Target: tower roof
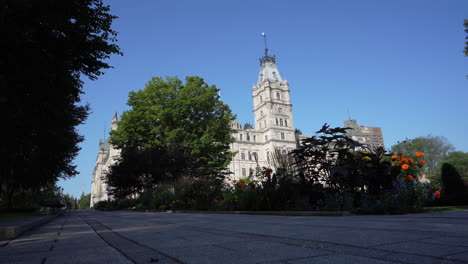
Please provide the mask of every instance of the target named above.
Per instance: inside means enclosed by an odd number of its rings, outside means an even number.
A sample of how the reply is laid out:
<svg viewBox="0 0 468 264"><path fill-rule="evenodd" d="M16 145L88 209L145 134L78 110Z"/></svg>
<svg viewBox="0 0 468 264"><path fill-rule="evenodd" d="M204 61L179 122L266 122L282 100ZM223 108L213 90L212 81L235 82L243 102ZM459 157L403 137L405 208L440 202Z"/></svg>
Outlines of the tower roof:
<svg viewBox="0 0 468 264"><path fill-rule="evenodd" d="M261 57L260 60L260 71L257 84L260 84L267 79L271 81L282 81L281 75L280 74L276 65L276 61L275 56L271 56L267 54L267 49L265 52L265 56Z"/></svg>
<svg viewBox="0 0 468 264"><path fill-rule="evenodd" d="M262 33L263 38L264 36L265 42L265 52L264 56L259 59L260 61L260 71L257 84L260 84L267 79L271 81L282 81L282 79L277 68L276 63L276 59L274 55L272 56L268 54L268 49L266 43L266 33Z"/></svg>

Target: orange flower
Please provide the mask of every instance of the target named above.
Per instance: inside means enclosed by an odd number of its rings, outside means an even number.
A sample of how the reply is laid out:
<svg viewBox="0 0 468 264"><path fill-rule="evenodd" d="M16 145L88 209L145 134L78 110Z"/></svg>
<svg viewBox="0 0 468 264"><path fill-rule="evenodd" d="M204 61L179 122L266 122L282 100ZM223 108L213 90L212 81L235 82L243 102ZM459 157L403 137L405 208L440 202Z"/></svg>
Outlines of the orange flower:
<svg viewBox="0 0 468 264"><path fill-rule="evenodd" d="M408 164L404 164L400 167L405 170L409 169L409 165Z"/></svg>
<svg viewBox="0 0 468 264"><path fill-rule="evenodd" d="M422 160L418 162L417 166L421 168L426 162L425 160Z"/></svg>
<svg viewBox="0 0 468 264"><path fill-rule="evenodd" d="M407 161L409 164L413 164L414 162L414 160L410 158L408 158Z"/></svg>
<svg viewBox="0 0 468 264"><path fill-rule="evenodd" d="M407 179L410 181L414 180L413 179L413 176L411 175L407 175Z"/></svg>
<svg viewBox="0 0 468 264"><path fill-rule="evenodd" d="M391 164L392 167L397 165L395 164Z"/></svg>
<svg viewBox="0 0 468 264"><path fill-rule="evenodd" d="M421 157L424 156L424 153L420 152L417 152L415 153L417 157Z"/></svg>
<svg viewBox="0 0 468 264"><path fill-rule="evenodd" d="M400 161L405 162L407 161L407 158L404 156L402 156L400 160Z"/></svg>
<svg viewBox="0 0 468 264"><path fill-rule="evenodd" d="M397 159L397 155L393 155L391 156L392 160L396 160Z"/></svg>
<svg viewBox="0 0 468 264"><path fill-rule="evenodd" d="M440 192L439 190L438 190L434 192L434 197L436 198L440 198L441 193Z"/></svg>

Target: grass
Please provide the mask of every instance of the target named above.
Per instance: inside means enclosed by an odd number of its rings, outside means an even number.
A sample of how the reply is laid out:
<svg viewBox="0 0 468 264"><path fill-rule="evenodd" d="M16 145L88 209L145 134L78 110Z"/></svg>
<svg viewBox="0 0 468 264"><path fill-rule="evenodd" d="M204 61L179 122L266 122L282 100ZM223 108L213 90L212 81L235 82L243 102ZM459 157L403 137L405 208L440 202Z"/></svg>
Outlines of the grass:
<svg viewBox="0 0 468 264"><path fill-rule="evenodd" d="M424 212L430 213L437 212L454 211L464 210L468 210L468 206L441 206L437 207L426 207L424 208Z"/></svg>
<svg viewBox="0 0 468 264"><path fill-rule="evenodd" d="M6 221L8 220L19 219L42 214L38 211L27 211L23 212L4 212L0 213L0 221Z"/></svg>

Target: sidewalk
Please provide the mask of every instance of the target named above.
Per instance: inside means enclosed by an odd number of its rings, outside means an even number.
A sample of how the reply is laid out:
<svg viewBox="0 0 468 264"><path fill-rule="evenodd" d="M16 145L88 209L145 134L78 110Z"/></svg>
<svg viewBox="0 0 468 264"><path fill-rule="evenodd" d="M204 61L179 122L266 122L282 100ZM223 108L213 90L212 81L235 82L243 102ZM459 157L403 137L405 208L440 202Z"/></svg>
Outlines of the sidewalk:
<svg viewBox="0 0 468 264"><path fill-rule="evenodd" d="M8 220L4 221L0 221L0 246L1 246L9 242L7 241L17 237L24 232L37 226L48 222L56 217L61 214L54 215L40 215L17 219Z"/></svg>

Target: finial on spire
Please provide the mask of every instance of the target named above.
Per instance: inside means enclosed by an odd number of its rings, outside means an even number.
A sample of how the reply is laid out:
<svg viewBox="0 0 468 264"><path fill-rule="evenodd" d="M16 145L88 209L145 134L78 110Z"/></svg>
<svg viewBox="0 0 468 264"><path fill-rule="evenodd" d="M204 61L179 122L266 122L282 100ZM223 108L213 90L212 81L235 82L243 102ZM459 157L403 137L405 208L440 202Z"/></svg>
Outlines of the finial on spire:
<svg viewBox="0 0 468 264"><path fill-rule="evenodd" d="M268 55L268 50L267 43L266 34L267 33L263 32L260 34L263 36L265 45L265 55L261 58L260 59L260 65L261 63L269 61L275 63L275 56L272 56Z"/></svg>

